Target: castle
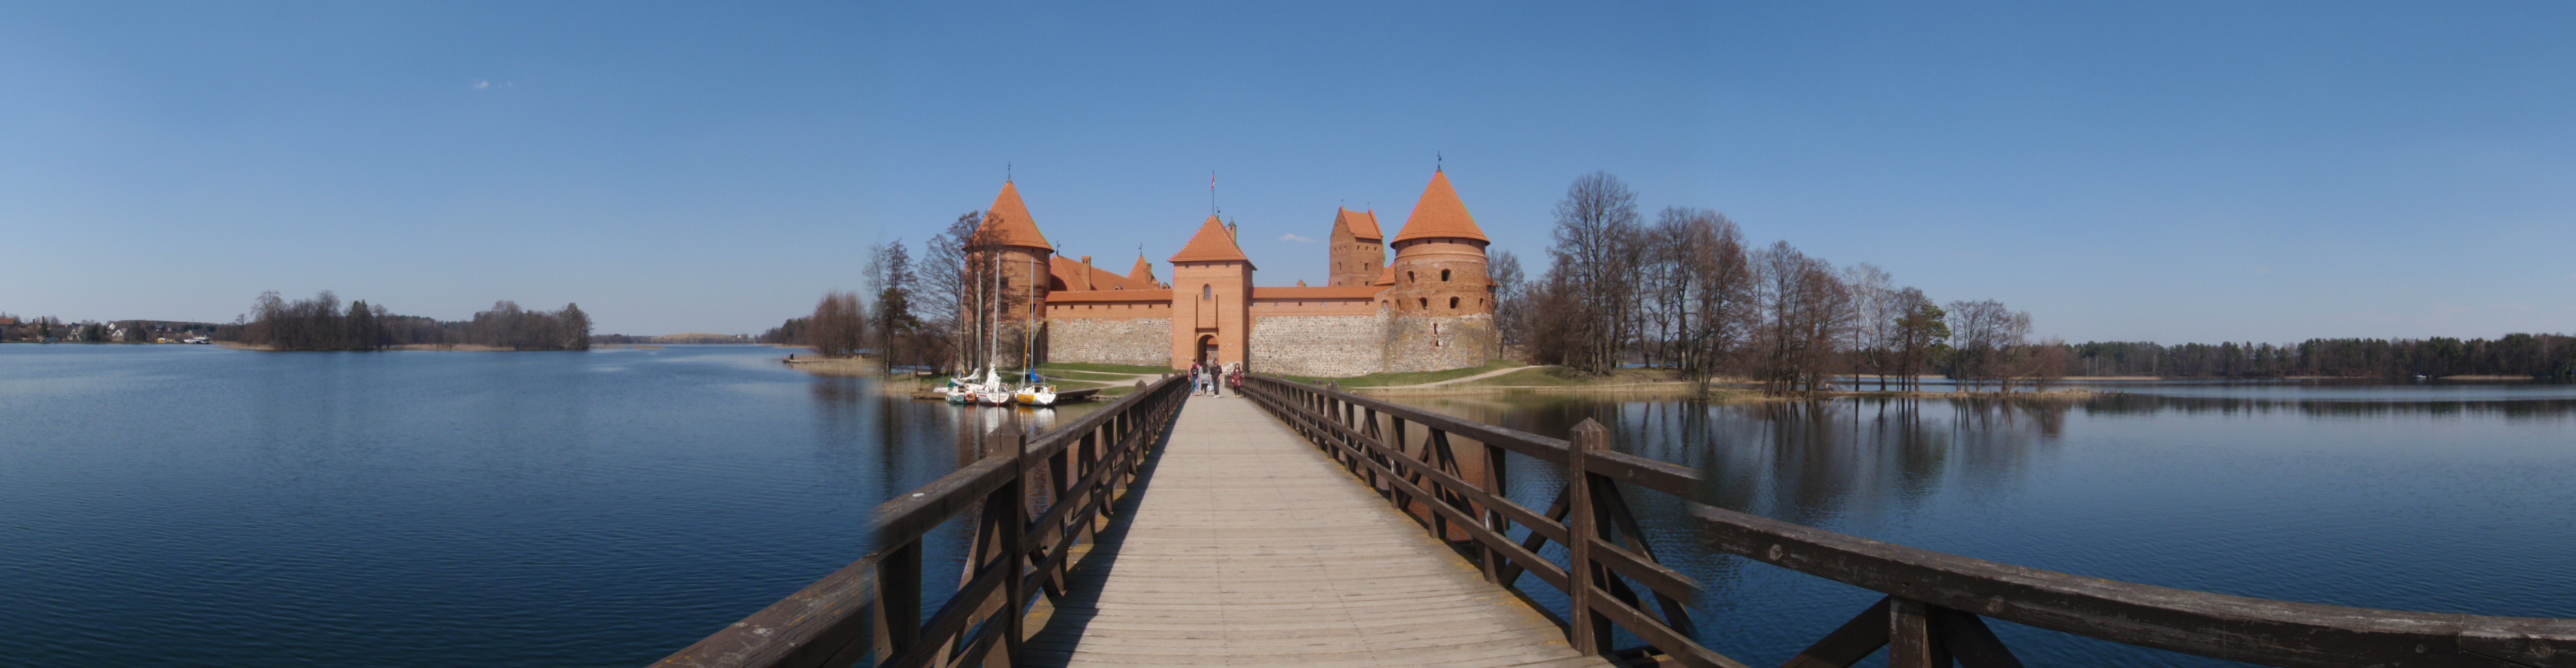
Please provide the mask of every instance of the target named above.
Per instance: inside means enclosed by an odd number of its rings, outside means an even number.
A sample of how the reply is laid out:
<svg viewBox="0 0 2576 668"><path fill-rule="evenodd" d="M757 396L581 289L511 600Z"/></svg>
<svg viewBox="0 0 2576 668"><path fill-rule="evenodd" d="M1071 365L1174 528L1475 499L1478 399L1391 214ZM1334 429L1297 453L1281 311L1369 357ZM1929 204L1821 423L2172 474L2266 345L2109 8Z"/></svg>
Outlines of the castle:
<svg viewBox="0 0 2576 668"><path fill-rule="evenodd" d="M1327 286L1255 287L1255 266L1241 250L1237 230L1211 215L1171 259L1171 281L1157 283L1152 263L1141 255L1125 275L1094 267L1088 255L1077 261L1055 255L1012 183L1006 182L966 252L971 263L999 268L1001 320L1020 330L1004 337L1035 342L1028 354L1038 361L1189 367L1193 361L1242 362L1258 372L1331 377L1478 366L1500 355L1485 248L1489 243L1443 173L1437 170L1404 227L1388 241L1372 212L1336 211L1327 254L1331 269Z"/></svg>

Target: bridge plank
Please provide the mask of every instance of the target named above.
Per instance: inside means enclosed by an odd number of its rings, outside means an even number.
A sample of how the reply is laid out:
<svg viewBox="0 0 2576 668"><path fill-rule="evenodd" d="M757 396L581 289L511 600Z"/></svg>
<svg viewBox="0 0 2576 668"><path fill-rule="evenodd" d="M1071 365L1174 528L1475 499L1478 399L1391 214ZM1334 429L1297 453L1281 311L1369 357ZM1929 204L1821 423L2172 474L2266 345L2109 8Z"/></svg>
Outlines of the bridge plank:
<svg viewBox="0 0 2576 668"><path fill-rule="evenodd" d="M1559 628L1507 591L1484 580L1480 571L1351 476L1335 462L1243 399L1199 397L1184 409L1146 484L1150 492L1131 497L1135 514L1109 531L1069 576L1069 592L1026 646L1025 658L1037 666L1205 665L1390 666L1609 666L1607 660L1576 654Z"/></svg>

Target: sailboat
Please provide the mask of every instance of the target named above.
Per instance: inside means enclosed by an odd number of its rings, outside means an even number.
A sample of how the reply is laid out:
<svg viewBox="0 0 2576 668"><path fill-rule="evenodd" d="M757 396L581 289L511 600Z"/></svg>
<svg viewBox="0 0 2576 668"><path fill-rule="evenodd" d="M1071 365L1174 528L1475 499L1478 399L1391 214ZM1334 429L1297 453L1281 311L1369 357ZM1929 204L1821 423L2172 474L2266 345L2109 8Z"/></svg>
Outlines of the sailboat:
<svg viewBox="0 0 2576 668"><path fill-rule="evenodd" d="M1052 407L1056 401L1057 391L1053 385L1044 383L1045 379L1034 371L1032 356L1039 304L1037 300L1037 291L1033 289L1030 293L1028 320L1024 324L1021 367L1023 376L1020 380L1026 384L1014 393L1014 397L1019 404L1040 407ZM1033 287L1037 278L1032 277Z"/></svg>
<svg viewBox="0 0 2576 668"><path fill-rule="evenodd" d="M971 404L975 402L974 389L975 385L974 374L970 373L963 377L951 377L940 391L949 403L956 404Z"/></svg>
<svg viewBox="0 0 2576 668"><path fill-rule="evenodd" d="M1050 407L1055 404L1057 397L1057 390L1055 386L1046 383L1044 378L1034 372L1027 372L1024 379L1030 382L1015 393L1015 398L1020 404L1041 407Z"/></svg>
<svg viewBox="0 0 2576 668"><path fill-rule="evenodd" d="M1003 383L999 379L992 369L987 368L984 382L974 390L977 403L994 406L1003 406L1010 405L1014 400L1013 392Z"/></svg>

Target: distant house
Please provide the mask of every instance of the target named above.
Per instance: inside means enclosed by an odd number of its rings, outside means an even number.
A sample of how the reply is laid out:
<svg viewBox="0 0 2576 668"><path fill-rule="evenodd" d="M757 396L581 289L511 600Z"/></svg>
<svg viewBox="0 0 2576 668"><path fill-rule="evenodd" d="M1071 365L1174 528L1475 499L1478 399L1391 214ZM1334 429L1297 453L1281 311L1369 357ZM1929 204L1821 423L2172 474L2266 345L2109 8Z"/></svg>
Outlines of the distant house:
<svg viewBox="0 0 2576 668"><path fill-rule="evenodd" d="M18 319L13 317L0 317L0 327L16 326L20 323Z"/></svg>

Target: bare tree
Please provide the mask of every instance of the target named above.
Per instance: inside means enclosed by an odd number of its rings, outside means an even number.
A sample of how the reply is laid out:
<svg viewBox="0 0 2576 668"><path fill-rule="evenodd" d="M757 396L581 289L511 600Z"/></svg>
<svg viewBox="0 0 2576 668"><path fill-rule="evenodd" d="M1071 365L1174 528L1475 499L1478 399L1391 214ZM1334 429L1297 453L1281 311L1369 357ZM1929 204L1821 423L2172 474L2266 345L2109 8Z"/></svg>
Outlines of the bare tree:
<svg viewBox="0 0 2576 668"><path fill-rule="evenodd" d="M1680 308L1674 315L1674 335L1678 337L1675 365L1694 381L1696 390L1704 394L1713 375L1742 349L1760 315L1754 301L1754 279L1740 228L1720 213L1703 209L1667 209L1659 226L1671 228L1664 237L1672 246L1666 256L1682 277Z"/></svg>
<svg viewBox="0 0 2576 668"><path fill-rule="evenodd" d="M561 334L558 345L564 350L579 351L588 351L591 344L591 323L587 314L580 309L576 303L569 303L555 315L561 326Z"/></svg>
<svg viewBox="0 0 2576 668"><path fill-rule="evenodd" d="M1845 268L1841 280L1848 291L1851 325L1845 332L1843 346L1855 375L1864 372L1878 376L1880 391L1887 391L1887 377L1892 366L1891 344L1895 337L1895 317L1889 317L1890 305L1896 302L1895 289L1890 274L1872 264L1862 263Z"/></svg>
<svg viewBox="0 0 2576 668"><path fill-rule="evenodd" d="M1920 390L1920 377L1933 355L1943 349L1952 334L1947 324L1947 313L1916 288L1908 287L1900 290L1889 300L1889 305L1899 314L1895 329L1896 338L1892 344L1895 375L1900 376L1901 390Z"/></svg>
<svg viewBox="0 0 2576 668"><path fill-rule="evenodd" d="M916 335L921 325L912 305L917 281L906 246L897 240L873 247L869 267L869 281L876 298L869 322L887 369L892 370L914 358L912 353L919 345Z"/></svg>
<svg viewBox="0 0 2576 668"><path fill-rule="evenodd" d="M1619 365L1629 339L1629 316L1636 292L1634 272L1638 259L1638 216L1633 192L1617 178L1603 171L1577 178L1557 207L1553 237L1551 274L1561 274L1563 289L1583 299L1560 299L1567 311L1550 311L1575 327L1559 344L1575 346L1561 356L1569 367L1592 373L1605 373Z"/></svg>
<svg viewBox="0 0 2576 668"><path fill-rule="evenodd" d="M809 318L805 343L813 347L823 357L848 357L854 355L865 345L866 315L855 293L834 290L822 298Z"/></svg>
<svg viewBox="0 0 2576 668"><path fill-rule="evenodd" d="M1954 379L1970 381L1972 392L1978 383L1995 380L1999 385L1999 392L2010 392L2013 368L2012 357L2027 338L2031 324L2028 313L2012 311L2000 302L1990 299L1976 302L1956 301L1949 304L1949 323L1955 347L1950 373Z"/></svg>
<svg viewBox="0 0 2576 668"><path fill-rule="evenodd" d="M1767 320L1761 344L1765 347L1760 376L1774 392L1822 391L1832 370L1836 347L1849 321L1848 292L1829 263L1801 253L1783 241L1755 255L1753 264L1760 277L1759 297Z"/></svg>
<svg viewBox="0 0 2576 668"><path fill-rule="evenodd" d="M920 358L959 367L966 366L967 351L976 349L970 332L975 323L968 316L975 304L971 296L977 282L972 280L965 250L981 226L982 212L970 211L957 217L944 231L929 238L924 244L913 310L923 318L925 328L939 336L924 336L923 341L941 344L942 350L920 352Z"/></svg>
<svg viewBox="0 0 2576 668"><path fill-rule="evenodd" d="M1488 275L1494 285L1495 307L1494 320L1498 335L1496 356L1501 357L1512 346L1521 346L1527 344L1527 288L1523 269L1517 255L1507 250L1495 252L1489 264Z"/></svg>

